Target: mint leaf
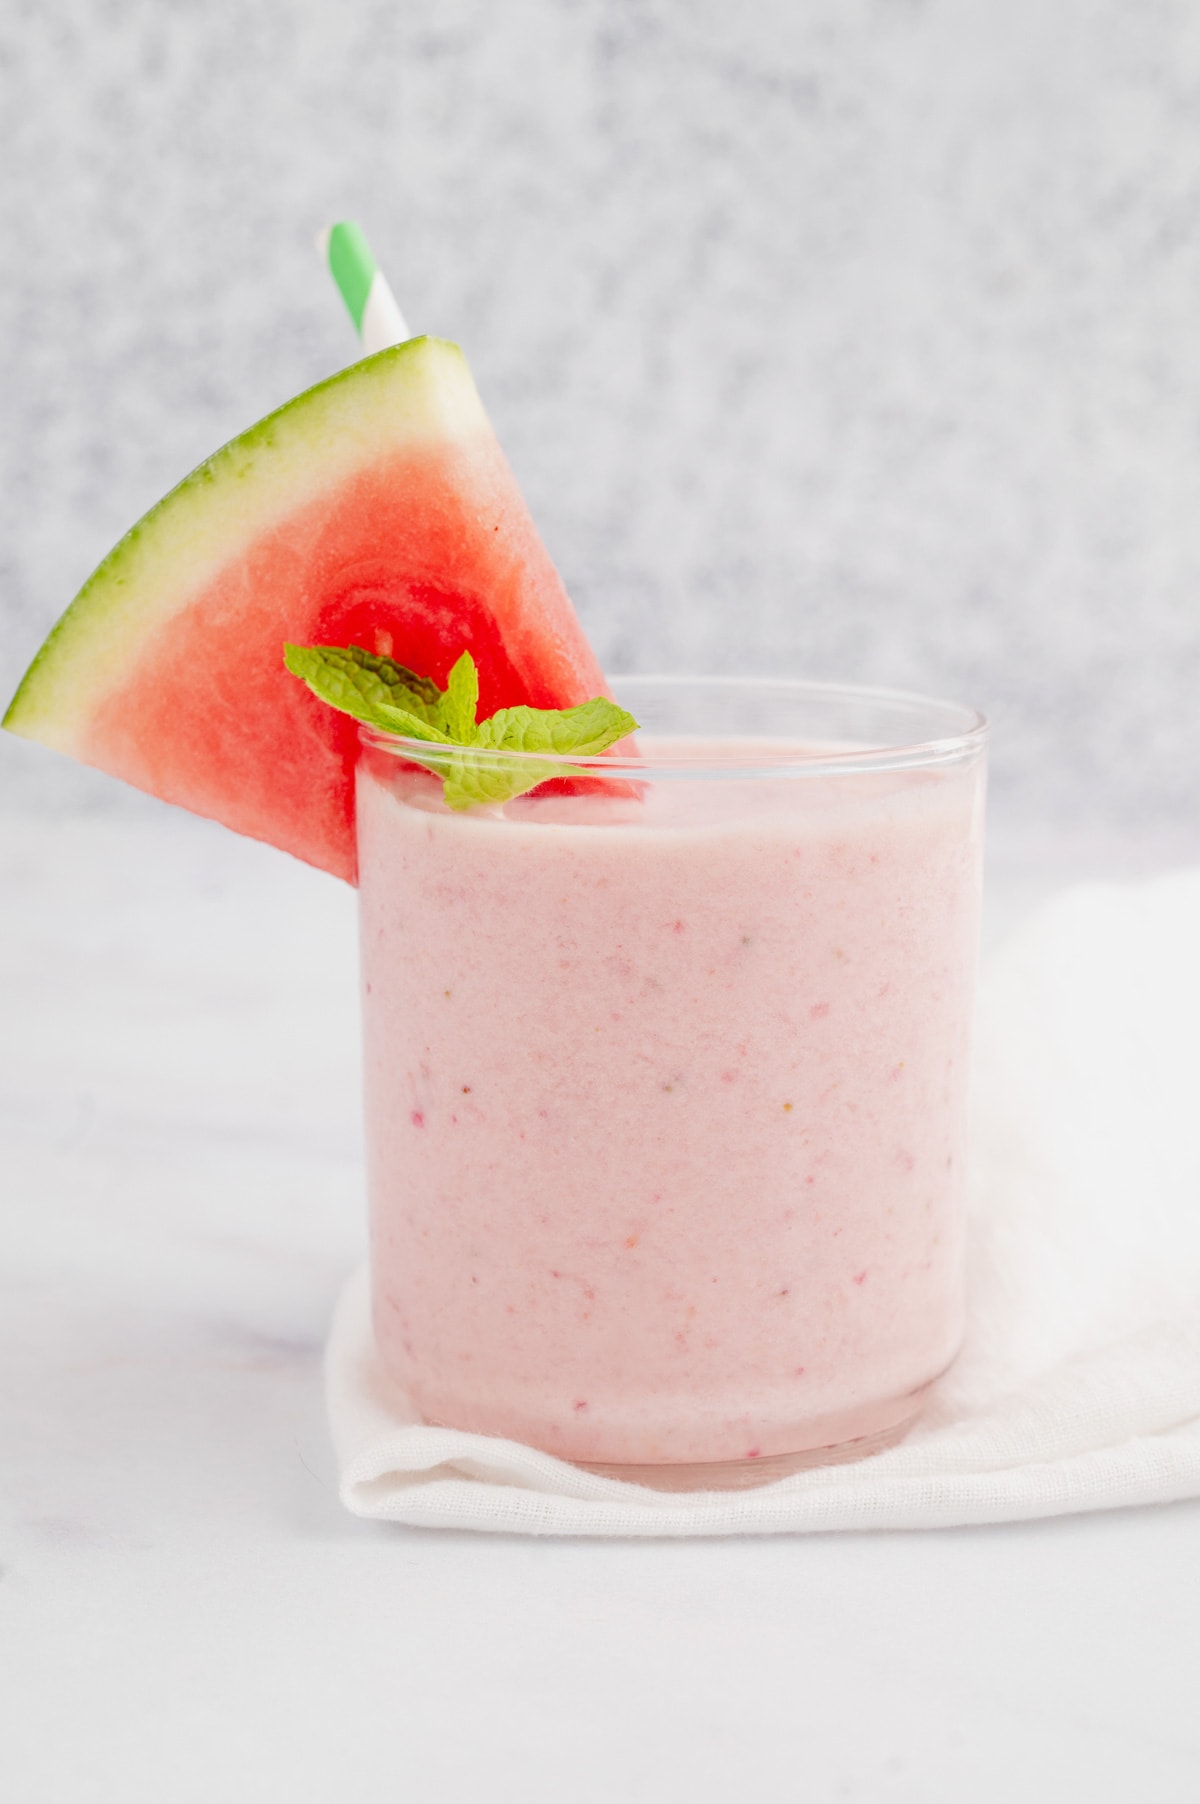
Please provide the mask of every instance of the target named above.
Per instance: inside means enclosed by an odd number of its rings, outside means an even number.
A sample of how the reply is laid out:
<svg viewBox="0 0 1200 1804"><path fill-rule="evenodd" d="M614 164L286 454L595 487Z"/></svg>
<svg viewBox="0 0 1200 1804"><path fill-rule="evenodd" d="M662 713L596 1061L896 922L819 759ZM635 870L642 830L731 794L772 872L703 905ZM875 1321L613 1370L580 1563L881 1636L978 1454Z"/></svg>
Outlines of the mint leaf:
<svg viewBox="0 0 1200 1804"><path fill-rule="evenodd" d="M283 660L291 673L303 679L320 699L361 721L391 733L447 743L450 737L438 725L443 695L434 683L359 647L303 647L285 643Z"/></svg>
<svg viewBox="0 0 1200 1804"><path fill-rule="evenodd" d="M595 756L638 729L633 717L606 698L597 698L566 710L541 710L522 705L499 710L478 726L471 755L451 754L443 781L446 804L457 811L479 804L501 804L555 777L587 774L560 763L519 762L487 758L487 751L549 752L558 755Z"/></svg>
<svg viewBox="0 0 1200 1804"><path fill-rule="evenodd" d="M606 698L596 698L566 710L544 710L521 706L500 709L479 726L475 740L477 745L491 749L531 752L546 751L561 755L596 756L620 739L637 730L637 723L631 715Z"/></svg>
<svg viewBox="0 0 1200 1804"><path fill-rule="evenodd" d="M432 679L420 676L386 656L372 653L352 644L341 655L349 658L363 672L363 679L372 676L388 689L393 703L419 714L427 708L431 721L441 701L441 691ZM339 655L336 648L323 648L335 656Z"/></svg>
<svg viewBox="0 0 1200 1804"><path fill-rule="evenodd" d="M475 740L477 732L476 724L479 690L478 673L470 652L464 652L451 670L445 695L440 698L440 722L450 739L459 744L468 745Z"/></svg>
<svg viewBox="0 0 1200 1804"><path fill-rule="evenodd" d="M446 758L437 760L438 769L443 778L443 794L448 807L460 812L478 805L500 805L554 778L574 773L564 765L530 761L517 766L488 756L477 749L461 750L456 748Z"/></svg>
<svg viewBox="0 0 1200 1804"><path fill-rule="evenodd" d="M414 760L442 777L446 804L456 810L508 801L555 777L586 774L558 762L529 759L516 763L488 754L516 752L595 756L638 729L634 717L603 696L561 711L521 706L502 709L477 724L479 674L471 654L465 650L451 670L445 691L402 666L357 647L303 647L287 644L284 649L285 666L326 703L381 731L429 743L429 755L411 754Z"/></svg>

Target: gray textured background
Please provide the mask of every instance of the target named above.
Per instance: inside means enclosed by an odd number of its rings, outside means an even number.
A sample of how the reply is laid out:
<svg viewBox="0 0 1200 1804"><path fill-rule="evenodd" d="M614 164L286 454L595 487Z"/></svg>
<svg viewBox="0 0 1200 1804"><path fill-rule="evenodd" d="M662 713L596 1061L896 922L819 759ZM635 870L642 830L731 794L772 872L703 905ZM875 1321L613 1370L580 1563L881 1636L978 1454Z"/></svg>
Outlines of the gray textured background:
<svg viewBox="0 0 1200 1804"><path fill-rule="evenodd" d="M4 0L0 13L0 202L4 249L0 683L9 691L55 615L113 539L218 442L353 355L353 338L311 248L319 224L348 215L365 225L413 324L458 338L596 646L610 668L726 667L848 677L963 694L994 715L997 811L1034 829L1193 829L1200 748L1200 4L1185 0L448 0L435 4ZM0 780L9 806L114 807L116 787L3 737Z"/></svg>

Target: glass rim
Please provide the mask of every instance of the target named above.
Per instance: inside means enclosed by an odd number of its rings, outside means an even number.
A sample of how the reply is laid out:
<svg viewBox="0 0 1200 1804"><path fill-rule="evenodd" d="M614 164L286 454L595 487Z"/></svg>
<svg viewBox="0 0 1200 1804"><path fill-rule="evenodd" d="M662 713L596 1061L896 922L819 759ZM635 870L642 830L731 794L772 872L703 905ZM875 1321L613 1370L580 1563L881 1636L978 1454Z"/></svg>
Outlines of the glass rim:
<svg viewBox="0 0 1200 1804"><path fill-rule="evenodd" d="M912 716L942 714L946 732L891 737L888 742L837 747L788 743L780 736L727 736L675 735L634 754L613 749L595 756L541 750L473 749L473 756L494 768L556 767L546 775L587 773L618 778L730 776L823 776L931 767L963 762L981 753L990 733L987 718L973 706L902 689L792 678L616 673L607 678L636 712L636 691L678 692L697 688L851 705L872 705ZM414 756L428 768L461 748L389 733L359 722L359 743L401 758ZM641 725L638 733L652 735L654 729Z"/></svg>

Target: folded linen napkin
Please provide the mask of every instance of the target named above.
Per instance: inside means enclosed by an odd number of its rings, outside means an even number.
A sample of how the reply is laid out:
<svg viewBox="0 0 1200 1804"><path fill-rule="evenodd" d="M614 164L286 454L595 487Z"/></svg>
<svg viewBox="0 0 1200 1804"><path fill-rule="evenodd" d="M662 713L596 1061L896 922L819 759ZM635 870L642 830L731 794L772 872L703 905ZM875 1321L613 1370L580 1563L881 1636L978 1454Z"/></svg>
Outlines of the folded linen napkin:
<svg viewBox="0 0 1200 1804"><path fill-rule="evenodd" d="M374 1358L364 1275L352 1279L336 1310L327 1355L328 1404L345 1505L361 1516L427 1526L588 1535L712 1534L942 1526L1028 1518L1200 1495L1200 870L1130 886L1091 885L1064 893L1043 908L984 968L976 1039L968 1333L962 1353L903 1444L861 1462L806 1471L751 1491L670 1494L590 1474L520 1444L421 1424L384 1389Z"/></svg>

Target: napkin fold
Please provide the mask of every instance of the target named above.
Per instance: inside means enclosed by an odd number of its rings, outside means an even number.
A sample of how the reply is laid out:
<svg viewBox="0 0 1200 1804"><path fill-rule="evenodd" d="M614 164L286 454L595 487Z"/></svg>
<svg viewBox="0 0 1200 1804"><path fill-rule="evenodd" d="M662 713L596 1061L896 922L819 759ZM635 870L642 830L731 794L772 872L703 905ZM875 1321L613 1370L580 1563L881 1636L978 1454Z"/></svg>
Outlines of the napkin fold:
<svg viewBox="0 0 1200 1804"><path fill-rule="evenodd" d="M412 1524L510 1532L604 1535L689 1535L947 1526L1028 1518L1200 1496L1200 874L1199 870L1131 885L1095 884L1064 892L1041 909L984 967L976 1032L967 1339L957 1362L935 1388L920 1422L899 1446L858 1463L806 1471L749 1492L662 1493L588 1473L522 1444L422 1424L383 1382L372 1343L365 1273L355 1274L338 1303L326 1352L327 1401L345 1505L357 1515Z"/></svg>

